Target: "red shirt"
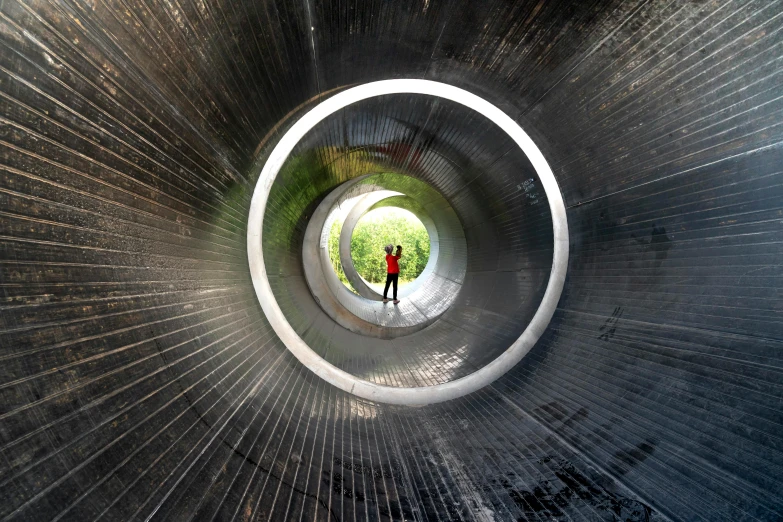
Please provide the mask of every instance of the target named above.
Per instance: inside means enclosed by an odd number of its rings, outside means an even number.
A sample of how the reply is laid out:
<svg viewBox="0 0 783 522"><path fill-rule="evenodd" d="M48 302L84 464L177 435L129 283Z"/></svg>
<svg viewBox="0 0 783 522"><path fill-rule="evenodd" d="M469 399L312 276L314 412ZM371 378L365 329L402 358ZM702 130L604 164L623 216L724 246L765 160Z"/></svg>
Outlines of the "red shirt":
<svg viewBox="0 0 783 522"><path fill-rule="evenodd" d="M390 254L386 254L387 269L387 273L392 274L398 274L399 270L398 259L402 256L394 256Z"/></svg>

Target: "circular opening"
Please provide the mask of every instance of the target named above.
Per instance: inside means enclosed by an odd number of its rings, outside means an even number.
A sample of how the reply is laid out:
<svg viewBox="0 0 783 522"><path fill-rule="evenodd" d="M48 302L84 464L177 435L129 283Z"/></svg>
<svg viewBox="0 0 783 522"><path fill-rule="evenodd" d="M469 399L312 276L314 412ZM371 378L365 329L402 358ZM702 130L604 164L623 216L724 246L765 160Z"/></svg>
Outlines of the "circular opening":
<svg viewBox="0 0 783 522"><path fill-rule="evenodd" d="M555 310L562 291L568 261L568 227L564 203L555 178L545 159L535 144L516 122L491 103L465 90L442 83L425 80L404 79L375 82L348 89L322 102L296 122L272 150L260 174L252 199L248 221L248 256L253 284L260 303L270 324L286 347L309 369L331 384L366 399L397 404L420 405L453 399L480 389L503 375L525 356L544 332ZM292 150L309 131L329 116L354 103L380 96L404 93L446 99L475 111L505 133L521 150L536 173L547 198L552 227L552 264L540 304L524 330L503 353L469 375L438 384L399 388L365 380L334 366L313 350L288 321L279 304L270 284L263 253L264 218L272 187L277 176ZM483 237L486 227L479 223L467 233L474 238ZM402 155L418 166L425 160L417 152ZM504 284L524 285L512 273ZM514 259L497 259L501 267L514 266ZM314 237L304 245L309 249L319 243ZM480 285L481 278L478 274L471 283ZM318 253L308 252L308 258L316 259ZM491 306L500 304L493 300Z"/></svg>
<svg viewBox="0 0 783 522"><path fill-rule="evenodd" d="M355 230L362 218L374 210L389 209L408 210L424 228L429 240L423 239L427 246L417 245L412 242L407 246L418 251L417 260L422 258L421 249L429 247L429 256L422 270L410 273L416 263L406 263L402 275L408 274L407 280L416 284L406 284L404 288L398 288L398 296L404 298L411 296L424 284L426 279L433 274L438 258L438 227L429 212L417 200L423 198L439 202L450 209L448 203L430 187L426 187L420 182L406 176L388 173L380 176L383 180L380 185L403 186L399 188L411 194L382 188L372 189L362 197L350 199L339 206L342 212L346 212L340 232L339 247L339 259L342 270L353 292L366 299L377 301L382 299L382 289L378 290L357 270L352 253L352 246ZM380 272L370 276L374 283L385 284L386 274L384 246L391 244L395 246L401 243L405 235L394 229L382 230L377 226L376 237L367 239L372 244L359 258L365 260L365 272L371 272L374 267ZM398 326L413 327L417 325L421 327L435 318L434 309L424 313L408 314L406 319L392 320ZM439 212L435 219L441 222L441 227L447 227L447 221ZM380 257L370 257L373 251L381 252ZM376 317L384 316L388 319L394 319L388 314L376 314ZM389 335L400 335L402 330L397 330L396 334L385 332ZM378 175L367 178L378 180ZM423 196L422 191L429 193L427 197Z"/></svg>
<svg viewBox="0 0 783 522"><path fill-rule="evenodd" d="M450 308L459 293L466 271L466 249L464 233L454 210L432 187L408 176L392 173L364 175L335 187L319 204L308 220L302 247L304 275L309 291L321 310L342 327L362 336L388 340L413 334L427 328ZM401 301L392 306L383 306L383 287L377 290L357 272L351 254L351 240L355 227L368 212L384 208L404 209L411 212L426 230L424 250L429 245L429 255L424 268L418 278L398 289L397 296ZM335 252L334 238L330 246L330 232L339 233L339 253ZM376 245L382 255L374 260L385 263L384 242ZM419 203L420 199L434 204L438 207L428 211ZM439 254L444 241L451 255L442 258ZM358 339L352 339L351 346L362 342ZM381 279L385 287L386 268ZM418 247L413 243L409 248L413 251Z"/></svg>
<svg viewBox="0 0 783 522"><path fill-rule="evenodd" d="M385 284L387 269L384 246L390 244L403 246L403 254L398 263L400 271L399 282L400 289L412 282L424 271L430 256L430 237L423 223L410 211L394 207L384 207L369 211L358 220L351 237L350 252L354 267L370 288L378 292L382 292ZM336 221L332 226L329 239L329 251L333 266L341 281L356 293L344 272L339 254L339 243L341 228L340 223Z"/></svg>

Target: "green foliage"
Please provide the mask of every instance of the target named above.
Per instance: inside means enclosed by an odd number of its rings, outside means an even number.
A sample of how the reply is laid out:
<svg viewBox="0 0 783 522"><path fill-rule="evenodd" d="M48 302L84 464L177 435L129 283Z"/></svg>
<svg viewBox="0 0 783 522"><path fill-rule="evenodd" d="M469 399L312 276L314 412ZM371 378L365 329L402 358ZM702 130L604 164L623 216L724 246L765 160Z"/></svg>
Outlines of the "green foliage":
<svg viewBox="0 0 783 522"><path fill-rule="evenodd" d="M329 241L328 240L329 256L334 269L339 279L350 289L355 292L351 284L348 280L343 270L339 255L339 237L341 232L342 224L340 220L335 220L330 230Z"/></svg>
<svg viewBox="0 0 783 522"><path fill-rule="evenodd" d="M410 212L394 208L381 208L373 211L364 216L355 227L351 243L351 252L354 265L359 274L370 283L380 283L385 282L387 271L384 246L390 244L403 246L403 253L399 261L400 271L400 282L407 282L416 278L424 269L428 261L430 252L429 237L423 224ZM336 272L341 280L350 287L339 261L339 238L341 223L335 222L330 232L329 243L329 254Z"/></svg>

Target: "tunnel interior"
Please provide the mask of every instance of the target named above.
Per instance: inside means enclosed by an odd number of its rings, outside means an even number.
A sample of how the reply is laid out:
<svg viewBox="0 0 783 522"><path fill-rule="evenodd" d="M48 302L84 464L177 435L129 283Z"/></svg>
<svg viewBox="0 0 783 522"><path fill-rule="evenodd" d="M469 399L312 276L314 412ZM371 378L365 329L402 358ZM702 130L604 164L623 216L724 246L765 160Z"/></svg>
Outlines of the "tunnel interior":
<svg viewBox="0 0 783 522"><path fill-rule="evenodd" d="M263 222L263 254L273 293L290 325L316 354L351 374L373 382L401 386L425 386L453 380L473 372L505 351L528 325L543 296L552 266L553 227L546 196L534 169L521 149L499 128L480 114L445 99L406 94L355 103L315 125L291 152L273 183ZM360 193L370 197L380 189L401 194L416 201L435 221L439 239L438 262L422 287L394 307L346 291L331 273L321 241L320 256L312 252L322 236L329 210ZM489 140L485 147L474 146L471 135L478 131ZM441 130L446 138L438 140L430 127ZM358 211L373 206L361 200ZM330 277L329 286L317 280Z"/></svg>
<svg viewBox="0 0 783 522"><path fill-rule="evenodd" d="M365 229L377 223L387 223L391 220L404 220L405 225L411 228L412 234L406 230L398 231L407 240L411 242L416 239L414 233L423 229L427 240L421 244L413 243L413 255L408 257L414 258L415 264L412 268L406 267L404 280L399 283L401 296L409 296L431 277L439 260L439 238L445 231L445 224L432 221L431 213L414 198L394 191L379 190L358 199L357 204L351 207L340 227L335 229L339 240L339 250L333 262L333 272L342 269L348 280L347 286L355 293L372 300L383 300L381 287L372 286L382 281L371 281L377 277L373 270L377 266L382 267L382 261L370 267L362 264L365 260L363 256L370 246L362 234ZM383 251L389 245L393 245L392 255L396 253L396 246L393 241L384 246ZM373 238L382 239L383 234L375 234ZM398 265L406 262L398 260ZM372 245L374 253L378 250Z"/></svg>
<svg viewBox="0 0 783 522"><path fill-rule="evenodd" d="M0 480L0 520L282 520L549 521L780 520L783 512L783 267L783 4L778 0L566 0L538 1L400 0L396 2L200 0L7 0L0 3ZM437 229L436 260L397 309L337 286L325 267L321 240L330 214L350 200L415 209ZM263 177L278 148L309 115L356 88L387 80L425 80L469 92L503 113L524 131L544 159L558 190L550 193L534 159L495 120L442 96L408 92L377 95L347 105L322 118L291 147L273 180ZM526 352L471 393L439 396L501 362L527 333L550 286L559 281L563 292ZM330 370L315 371L280 333L254 278L252 250L259 250L273 298L294 333ZM369 389L419 390L424 398L413 405L373 399L332 382L329 371L349 375ZM568 237L563 279L553 280L558 237ZM253 221L253 202L259 187L269 190L262 221ZM256 246L248 234L256 225L264 233ZM400 194L372 202L379 190ZM552 213L562 199L566 221Z"/></svg>

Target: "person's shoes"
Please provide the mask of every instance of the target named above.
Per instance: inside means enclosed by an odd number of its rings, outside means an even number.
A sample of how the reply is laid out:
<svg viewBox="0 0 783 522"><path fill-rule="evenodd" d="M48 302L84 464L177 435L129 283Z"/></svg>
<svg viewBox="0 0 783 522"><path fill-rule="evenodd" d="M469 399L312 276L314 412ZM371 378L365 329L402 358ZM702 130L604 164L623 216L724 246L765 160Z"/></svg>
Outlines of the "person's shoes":
<svg viewBox="0 0 783 522"><path fill-rule="evenodd" d="M386 302L387 304L389 300L388 298L384 298L383 301L384 305Z"/></svg>
<svg viewBox="0 0 783 522"><path fill-rule="evenodd" d="M397 305L398 303L399 305L400 300L396 299L393 302L393 304Z"/></svg>

